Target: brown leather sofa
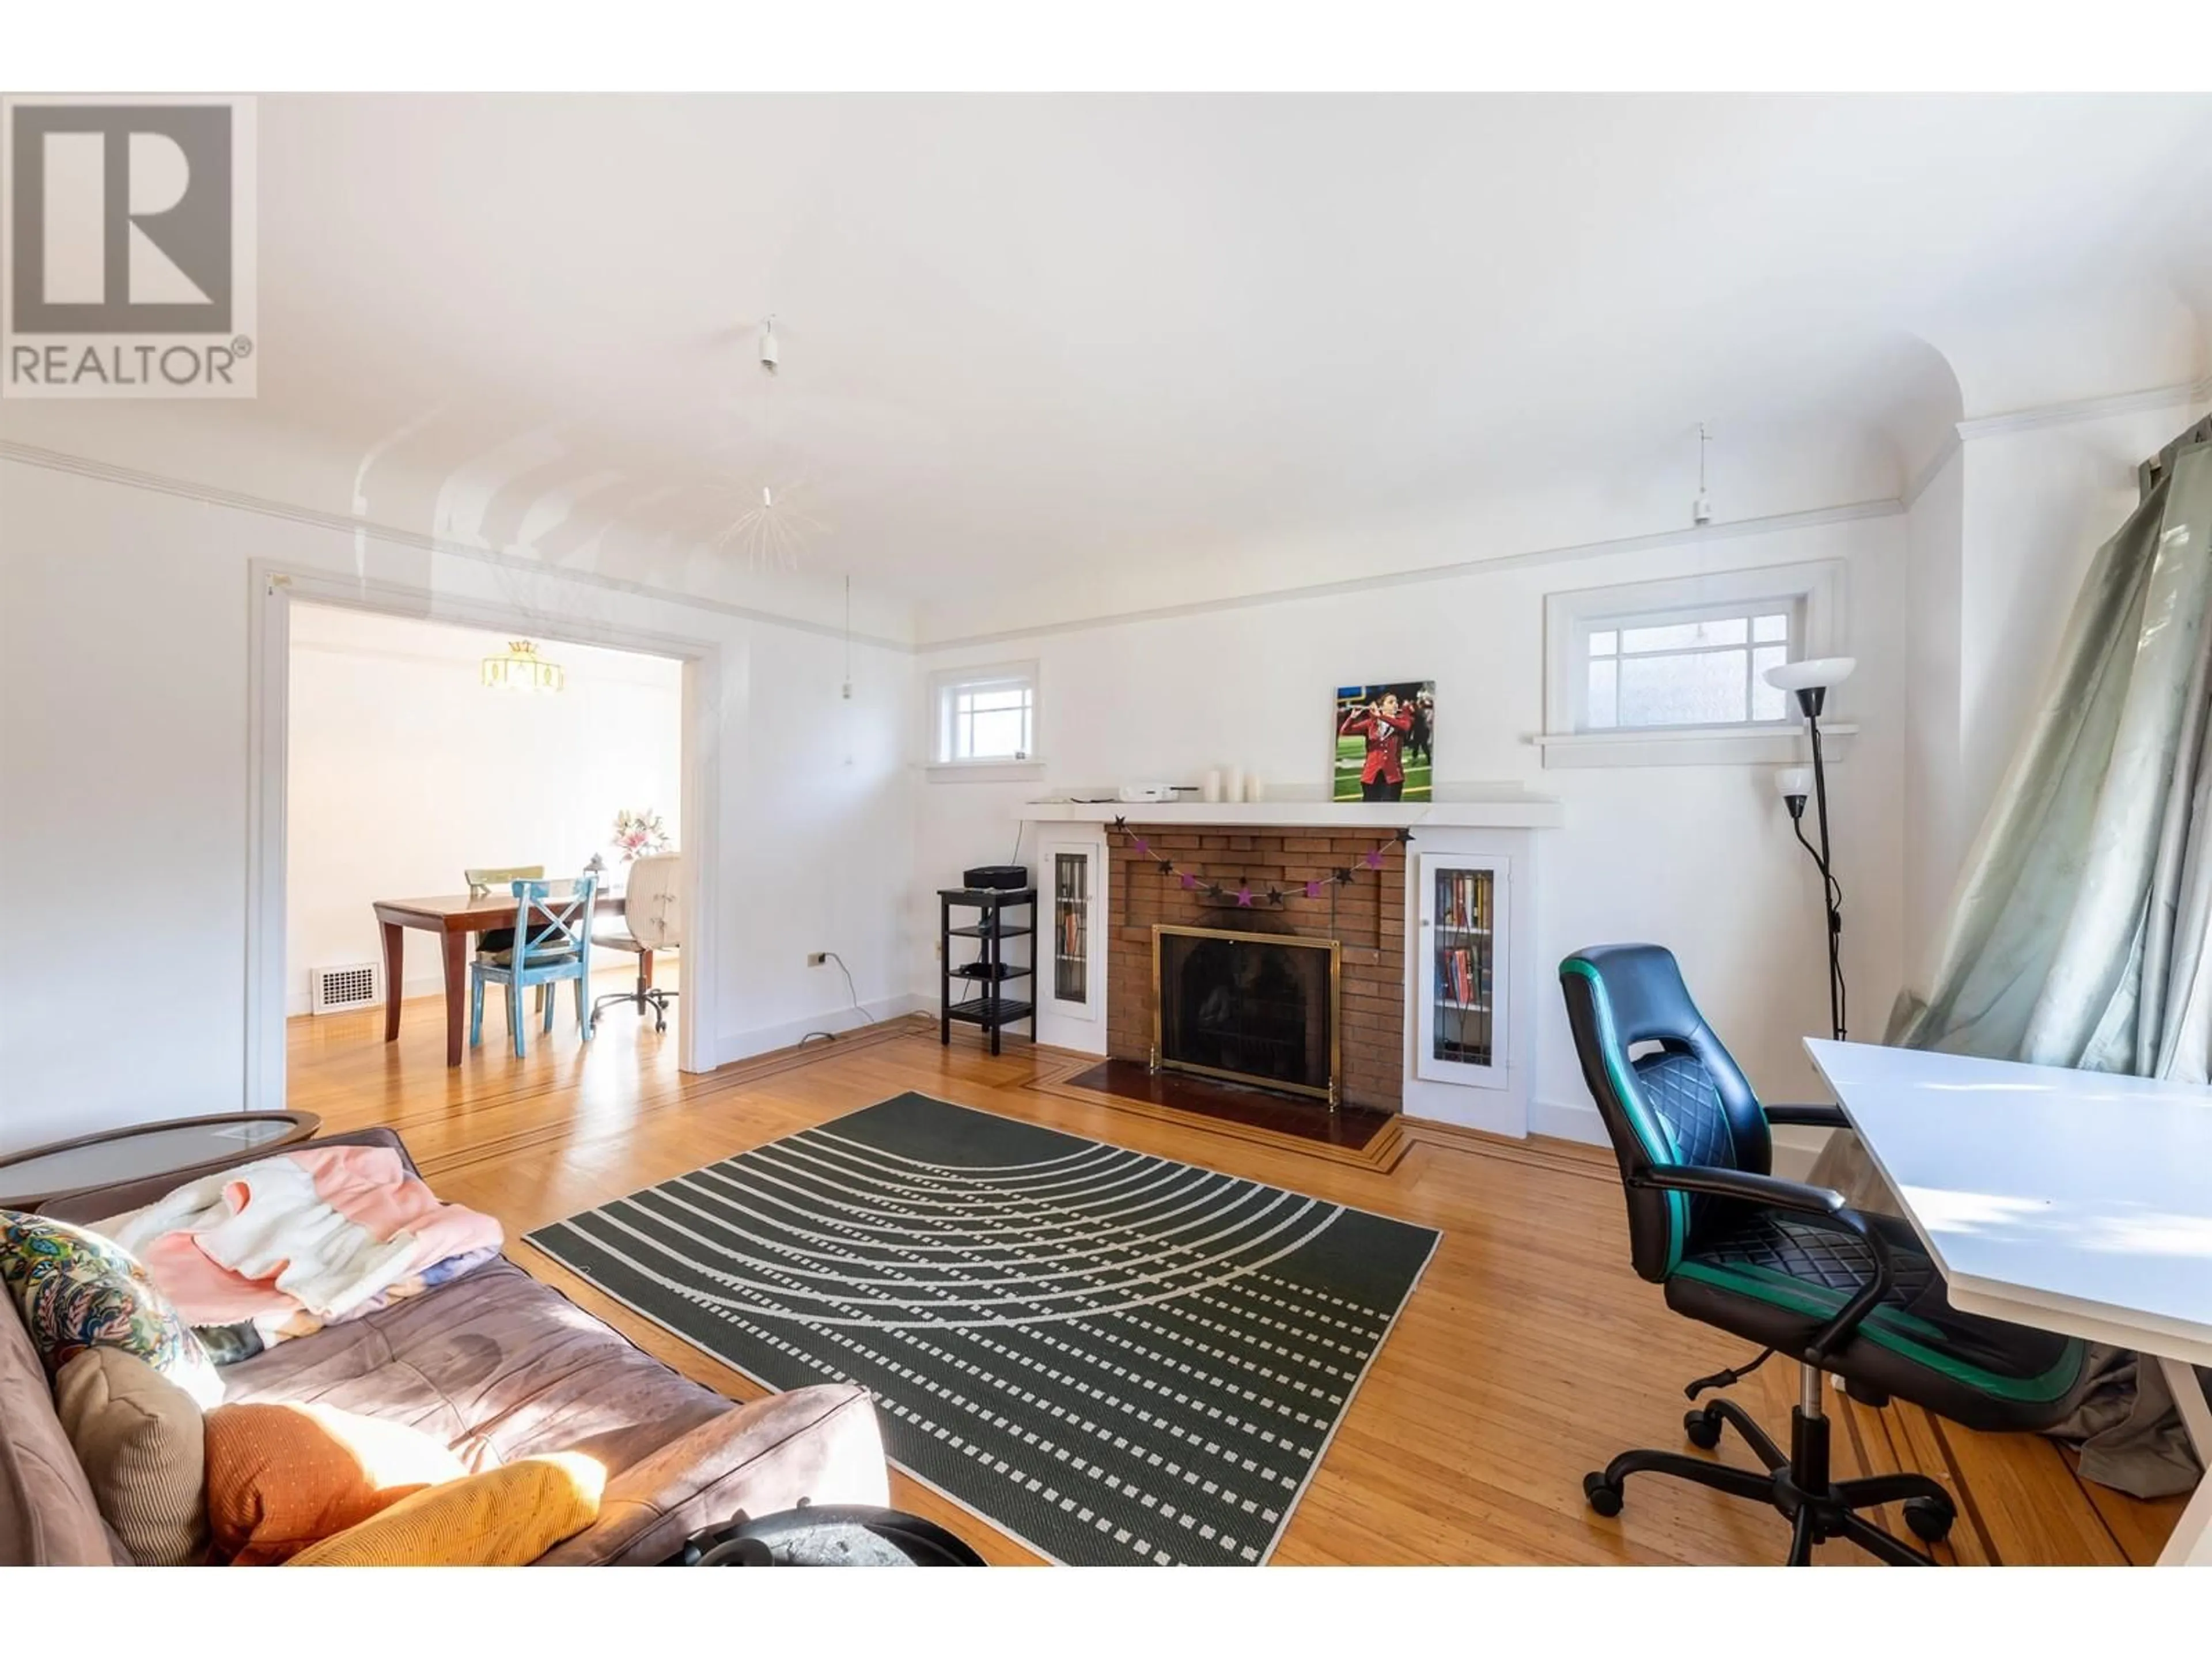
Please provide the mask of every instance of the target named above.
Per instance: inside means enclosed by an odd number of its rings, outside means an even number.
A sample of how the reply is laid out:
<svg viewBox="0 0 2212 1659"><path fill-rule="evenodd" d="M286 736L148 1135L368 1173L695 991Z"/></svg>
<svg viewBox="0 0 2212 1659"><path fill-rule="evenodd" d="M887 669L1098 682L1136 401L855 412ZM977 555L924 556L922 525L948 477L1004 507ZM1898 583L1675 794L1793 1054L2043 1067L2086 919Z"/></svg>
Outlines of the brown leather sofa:
<svg viewBox="0 0 2212 1659"><path fill-rule="evenodd" d="M224 1368L227 1401L317 1402L417 1427L445 1442L473 1469L544 1451L580 1451L598 1460L608 1476L595 1524L550 1550L537 1565L653 1564L672 1554L690 1534L743 1510L758 1516L811 1502L884 1504L889 1497L883 1451L872 1403L856 1386L812 1386L740 1407L681 1376L502 1257L441 1288ZM55 1413L50 1387L11 1297L0 1296L0 1564L128 1564L129 1557L104 1523ZM57 1200L44 1213L88 1223L148 1203L185 1179L224 1167L218 1164ZM388 1128L323 1138L329 1142L404 1146Z"/></svg>

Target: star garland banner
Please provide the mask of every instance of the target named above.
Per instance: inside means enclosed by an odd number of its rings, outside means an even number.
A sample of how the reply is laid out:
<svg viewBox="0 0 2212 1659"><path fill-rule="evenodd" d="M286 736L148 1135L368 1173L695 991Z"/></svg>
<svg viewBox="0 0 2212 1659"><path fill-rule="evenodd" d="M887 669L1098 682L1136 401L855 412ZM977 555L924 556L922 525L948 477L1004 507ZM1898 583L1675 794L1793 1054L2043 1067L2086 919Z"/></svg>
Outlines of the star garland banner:
<svg viewBox="0 0 2212 1659"><path fill-rule="evenodd" d="M1176 877L1183 890L1212 897L1233 897L1237 908L1256 908L1261 902L1281 908L1293 895L1316 900L1337 886L1352 884L1360 868L1381 872L1390 849L1411 844L1414 838L1410 830L1397 830L1389 842L1361 855L1358 867L1339 867L1328 878L1310 880L1288 890L1273 886L1257 892L1243 879L1233 887L1201 879L1189 872L1177 870L1171 860L1152 848L1145 838L1129 830L1125 817L1115 817L1109 824L1110 832L1120 836L1133 850L1144 855L1159 866L1164 876Z"/></svg>

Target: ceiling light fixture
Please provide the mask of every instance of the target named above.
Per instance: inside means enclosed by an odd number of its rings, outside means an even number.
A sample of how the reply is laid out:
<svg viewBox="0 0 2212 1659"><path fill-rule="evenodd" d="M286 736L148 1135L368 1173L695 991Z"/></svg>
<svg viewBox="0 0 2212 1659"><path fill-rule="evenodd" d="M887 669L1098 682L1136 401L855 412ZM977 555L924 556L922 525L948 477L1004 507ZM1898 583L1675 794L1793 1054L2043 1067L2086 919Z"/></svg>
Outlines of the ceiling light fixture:
<svg viewBox="0 0 2212 1659"><path fill-rule="evenodd" d="M763 484L757 501L724 527L712 540L713 547L737 551L758 568L796 569L807 549L808 537L823 527L819 521L792 504L793 488L778 489Z"/></svg>
<svg viewBox="0 0 2212 1659"><path fill-rule="evenodd" d="M811 533L822 528L819 522L795 507L791 498L795 492L804 500L803 480L796 486L787 481L781 485L763 481L756 506L750 486L741 493L746 507L712 538L711 546L738 551L757 568L796 568ZM781 352L773 313L759 325L757 343L757 365L770 383L778 377ZM773 465L775 430L780 423L781 392L769 390L763 397L763 446Z"/></svg>
<svg viewBox="0 0 2212 1659"><path fill-rule="evenodd" d="M565 672L560 665L540 658L536 644L527 640L510 641L507 652L486 656L482 661L481 681L484 687L496 690L556 693L565 689Z"/></svg>

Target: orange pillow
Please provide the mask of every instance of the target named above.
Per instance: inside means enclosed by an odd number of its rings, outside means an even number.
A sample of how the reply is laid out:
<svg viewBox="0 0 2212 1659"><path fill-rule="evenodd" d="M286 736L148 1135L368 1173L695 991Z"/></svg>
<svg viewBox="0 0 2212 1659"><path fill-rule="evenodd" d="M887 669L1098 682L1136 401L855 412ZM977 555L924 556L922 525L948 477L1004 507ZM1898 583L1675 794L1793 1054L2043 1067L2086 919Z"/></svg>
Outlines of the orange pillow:
<svg viewBox="0 0 2212 1659"><path fill-rule="evenodd" d="M236 1404L219 1407L204 1418L208 1517L216 1556L240 1565L272 1565L355 1525L428 1486L463 1478L468 1471L449 1449L421 1431L312 1404Z"/></svg>
<svg viewBox="0 0 2212 1659"><path fill-rule="evenodd" d="M525 1565L596 1519L605 1472L592 1459L572 1452L532 1457L418 1492L342 1533L293 1556L288 1565L297 1566Z"/></svg>

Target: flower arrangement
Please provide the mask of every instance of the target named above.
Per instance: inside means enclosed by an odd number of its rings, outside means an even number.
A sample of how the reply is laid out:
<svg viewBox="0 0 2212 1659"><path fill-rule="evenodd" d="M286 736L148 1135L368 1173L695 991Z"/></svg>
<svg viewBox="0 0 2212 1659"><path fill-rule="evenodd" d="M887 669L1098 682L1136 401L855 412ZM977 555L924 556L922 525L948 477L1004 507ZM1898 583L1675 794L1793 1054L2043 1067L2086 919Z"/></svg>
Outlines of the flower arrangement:
<svg viewBox="0 0 2212 1659"><path fill-rule="evenodd" d="M672 843L658 813L647 808L634 812L623 808L617 812L612 844L626 865L643 857L666 852Z"/></svg>

